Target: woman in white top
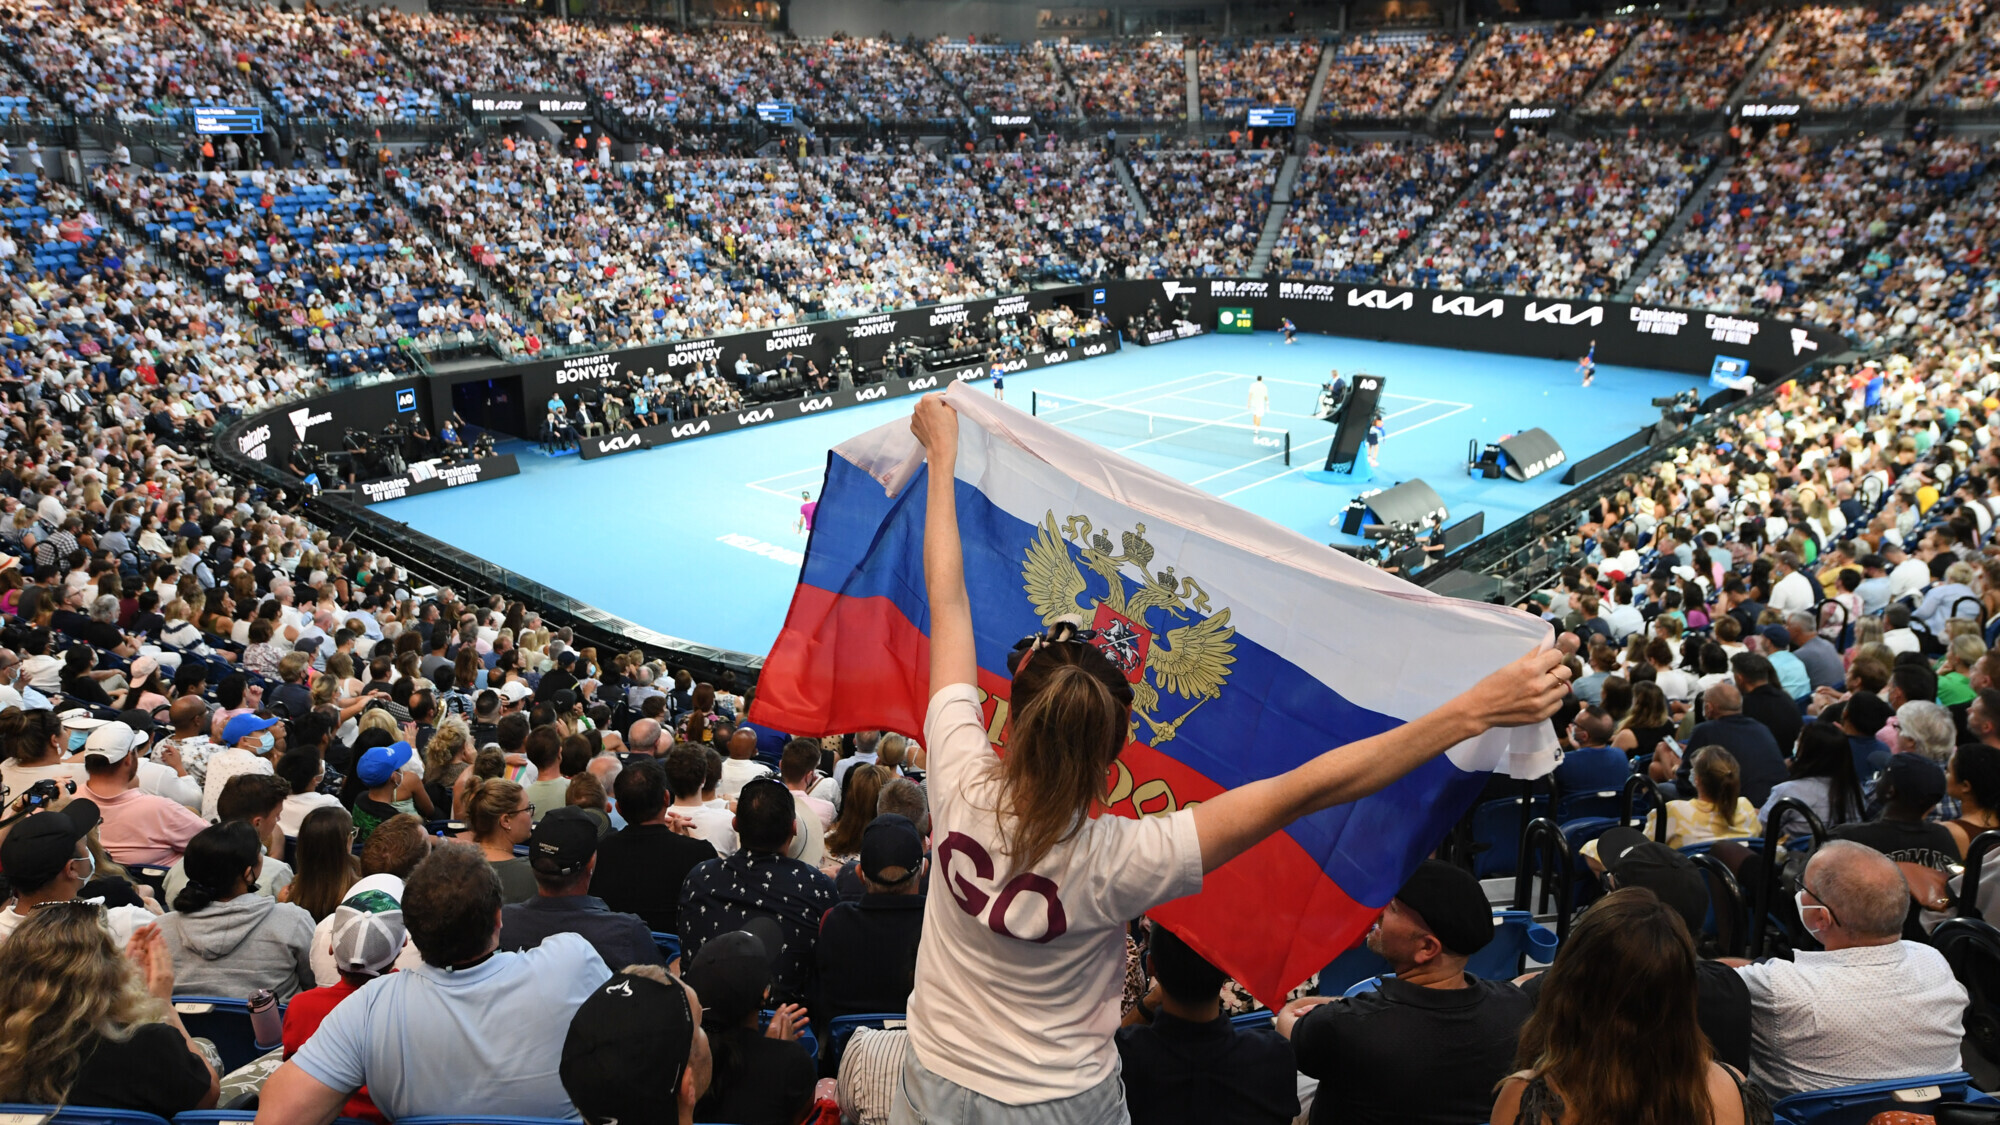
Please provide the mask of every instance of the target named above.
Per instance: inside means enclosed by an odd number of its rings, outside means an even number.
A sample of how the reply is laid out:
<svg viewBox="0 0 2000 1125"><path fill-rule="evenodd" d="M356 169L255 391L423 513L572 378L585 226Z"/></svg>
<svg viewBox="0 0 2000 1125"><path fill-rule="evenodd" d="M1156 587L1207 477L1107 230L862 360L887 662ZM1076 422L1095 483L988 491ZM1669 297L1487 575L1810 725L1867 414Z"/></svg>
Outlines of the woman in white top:
<svg viewBox="0 0 2000 1125"><path fill-rule="evenodd" d="M975 684L978 672L953 489L959 419L939 395L919 402L913 426L929 457L925 568L930 610L931 700L925 726L935 858L910 1013L910 1049L898 1087L891 1122L1061 1122L1065 1125L1121 1125L1128 1120L1114 1041L1124 969L1122 930L1128 921L1161 903L1199 891L1204 875L1300 817L1374 793L1445 750L1492 727L1545 721L1567 696L1570 638L1507 665L1446 706L1388 732L1335 749L1290 772L1235 789L1174 814L1136 819L1088 815L1127 739L1132 685L1067 622L1015 650L1005 759L989 745Z"/></svg>

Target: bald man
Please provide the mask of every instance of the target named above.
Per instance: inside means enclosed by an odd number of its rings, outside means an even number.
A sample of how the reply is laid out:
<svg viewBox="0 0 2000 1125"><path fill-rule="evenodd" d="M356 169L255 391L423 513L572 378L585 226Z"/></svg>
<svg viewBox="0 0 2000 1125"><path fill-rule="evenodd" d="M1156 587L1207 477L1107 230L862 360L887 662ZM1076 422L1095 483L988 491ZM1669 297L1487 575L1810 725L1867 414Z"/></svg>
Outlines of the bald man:
<svg viewBox="0 0 2000 1125"><path fill-rule="evenodd" d="M1807 866L1796 901L1803 924L1825 948L1824 952L1799 951L1793 959L1737 967L1749 991L1752 1009L1752 1076L1775 1096L1864 1083L1950 1073L1961 1069L1960 1048L1967 993L1935 948L1902 937L1913 900L1898 866L1880 852L1853 841L1834 840L1820 846Z"/></svg>
<svg viewBox="0 0 2000 1125"><path fill-rule="evenodd" d="M665 732L661 723L654 719L640 718L633 722L627 733L626 744L630 752L656 758L662 757L672 746L672 736Z"/></svg>
<svg viewBox="0 0 2000 1125"><path fill-rule="evenodd" d="M1742 694L1733 682L1725 680L1712 685L1703 695L1704 720L1691 731L1687 746L1695 749L1712 745L1722 746L1737 759L1742 783L1742 795L1761 808L1772 787L1790 778L1779 744L1767 726L1743 713ZM1676 755L1662 743L1648 772L1657 781L1673 781L1679 797L1691 799L1696 793L1690 776L1691 755Z"/></svg>

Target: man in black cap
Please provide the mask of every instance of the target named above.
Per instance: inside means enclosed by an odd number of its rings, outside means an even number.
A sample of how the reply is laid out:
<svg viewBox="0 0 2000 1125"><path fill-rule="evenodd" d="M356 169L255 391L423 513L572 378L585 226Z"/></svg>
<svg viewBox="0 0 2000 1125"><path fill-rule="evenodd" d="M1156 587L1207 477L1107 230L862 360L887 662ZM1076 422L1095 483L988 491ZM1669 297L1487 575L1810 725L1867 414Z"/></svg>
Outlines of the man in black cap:
<svg viewBox="0 0 2000 1125"><path fill-rule="evenodd" d="M529 842L529 860L539 892L533 899L503 907L499 948L508 952L536 948L552 933L576 933L590 942L608 966L664 963L646 923L636 915L611 912L603 900L587 894L596 864L598 824L582 807L567 806L550 810L533 829Z"/></svg>
<svg viewBox="0 0 2000 1125"><path fill-rule="evenodd" d="M543 675L537 686L537 697L542 700L552 700L557 691L573 691L578 682L574 669L577 657L574 650L564 649L556 658L556 667Z"/></svg>
<svg viewBox="0 0 2000 1125"><path fill-rule="evenodd" d="M776 1006L767 1029L760 1027L760 1014L770 1001L774 972L781 962L786 938L770 917L750 917L740 929L721 934L707 941L687 966L686 981L702 1002L704 1026L719 1057L728 1059L730 1064L717 1074L695 1111L701 1121L754 1122L799 1122L812 1104L816 1070L812 1057L797 1043L797 1029L805 1023L806 1010L790 1003Z"/></svg>
<svg viewBox="0 0 2000 1125"><path fill-rule="evenodd" d="M1466 960L1493 940L1492 914L1483 890L1470 873L1441 861L1424 860L1366 936L1367 947L1387 960L1395 977L1383 979L1378 990L1351 998L1313 997L1298 1000L1276 1015L1276 1031L1292 1041L1300 1071L1321 1081L1310 1115L1314 1125L1456 1125L1485 1120L1491 1112L1496 1084L1512 1070L1520 1029L1533 1010L1532 1002L1511 982L1476 979L1465 972Z"/></svg>
<svg viewBox="0 0 2000 1125"><path fill-rule="evenodd" d="M41 904L75 899L94 875L94 864L85 839L99 821L98 807L90 800L76 799L59 811L39 811L12 825L0 846L0 866L12 888L14 899L0 907L0 942L4 942ZM133 905L113 905L107 917L122 940L124 934L152 920L150 912Z"/></svg>
<svg viewBox="0 0 2000 1125"><path fill-rule="evenodd" d="M1237 1030L1221 1009L1220 995L1228 977L1156 920L1151 926L1146 962L1156 985L1138 1011L1147 1022L1121 1028L1116 1035L1132 1121L1160 1125L1231 1122L1237 1125L1286 1125L1299 1114L1295 1058L1290 1044L1271 1030Z"/></svg>
<svg viewBox="0 0 2000 1125"><path fill-rule="evenodd" d="M632 966L612 977L577 1008L562 1049L560 1075L575 1107L588 1125L692 1125L695 1107L710 1084L713 1059L702 1025L703 1007L692 989L657 966Z"/></svg>
<svg viewBox="0 0 2000 1125"><path fill-rule="evenodd" d="M1605 869L1604 881L1607 888L1644 887L1654 892L1662 902L1681 915L1690 933L1699 937L1707 920L1710 898L1706 880L1690 859L1673 848L1655 842L1636 829L1622 826L1606 830L1599 838L1599 858ZM1747 1073L1750 1054L1750 997L1741 977L1731 966L1705 958L1697 962L1697 1018L1719 1061ZM1542 978L1539 973L1521 986L1531 1000L1538 1000Z"/></svg>
<svg viewBox="0 0 2000 1125"><path fill-rule="evenodd" d="M864 831L858 870L866 892L859 901L838 903L823 919L816 947L819 992L812 1011L820 1022L851 1014L904 1011L913 985L925 900L919 893L925 867L922 838L908 819L895 813L877 816Z"/></svg>
<svg viewBox="0 0 2000 1125"><path fill-rule="evenodd" d="M1797 702L1781 688L1778 674L1769 658L1745 651L1732 657L1730 663L1735 685L1740 693L1740 713L1765 726L1782 752L1795 746L1803 721ZM1744 795L1761 805L1762 797L1751 795L1746 769ZM1739 763L1745 761L1736 747L1719 742L1738 756ZM1683 790L1684 794L1692 797L1692 787ZM1707 745L1690 740L1691 746Z"/></svg>

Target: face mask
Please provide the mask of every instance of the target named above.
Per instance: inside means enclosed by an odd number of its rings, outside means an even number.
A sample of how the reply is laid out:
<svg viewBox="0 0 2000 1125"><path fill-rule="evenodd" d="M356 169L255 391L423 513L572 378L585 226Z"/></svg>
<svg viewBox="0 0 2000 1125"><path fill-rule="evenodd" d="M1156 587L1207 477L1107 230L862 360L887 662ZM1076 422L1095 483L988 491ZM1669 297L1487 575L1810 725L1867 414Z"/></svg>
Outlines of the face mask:
<svg viewBox="0 0 2000 1125"><path fill-rule="evenodd" d="M88 731L72 731L69 737L68 749L72 753L80 751L84 746L88 737Z"/></svg>
<svg viewBox="0 0 2000 1125"><path fill-rule="evenodd" d="M1826 911L1825 907L1818 904L1808 905L1805 901L1805 892L1803 889L1795 893L1795 904L1802 924L1816 939L1821 931L1807 920L1807 909Z"/></svg>
<svg viewBox="0 0 2000 1125"><path fill-rule="evenodd" d="M268 730L260 734L260 747L262 752L268 752L273 749L275 740L273 735Z"/></svg>
<svg viewBox="0 0 2000 1125"><path fill-rule="evenodd" d="M94 878L95 870L94 855L87 852L84 856L73 859L71 863L81 863L85 865L84 871L78 877L80 882L87 883Z"/></svg>

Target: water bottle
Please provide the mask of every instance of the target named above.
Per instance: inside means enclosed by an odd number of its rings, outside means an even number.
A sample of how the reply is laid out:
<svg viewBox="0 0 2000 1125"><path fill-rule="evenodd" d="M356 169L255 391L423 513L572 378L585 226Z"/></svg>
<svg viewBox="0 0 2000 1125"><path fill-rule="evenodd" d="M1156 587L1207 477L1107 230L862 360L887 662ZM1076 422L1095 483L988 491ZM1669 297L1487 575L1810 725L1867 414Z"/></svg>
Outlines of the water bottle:
<svg viewBox="0 0 2000 1125"><path fill-rule="evenodd" d="M274 995L269 989L258 989L246 998L256 1047L260 1051L268 1051L282 1046L282 1018Z"/></svg>

